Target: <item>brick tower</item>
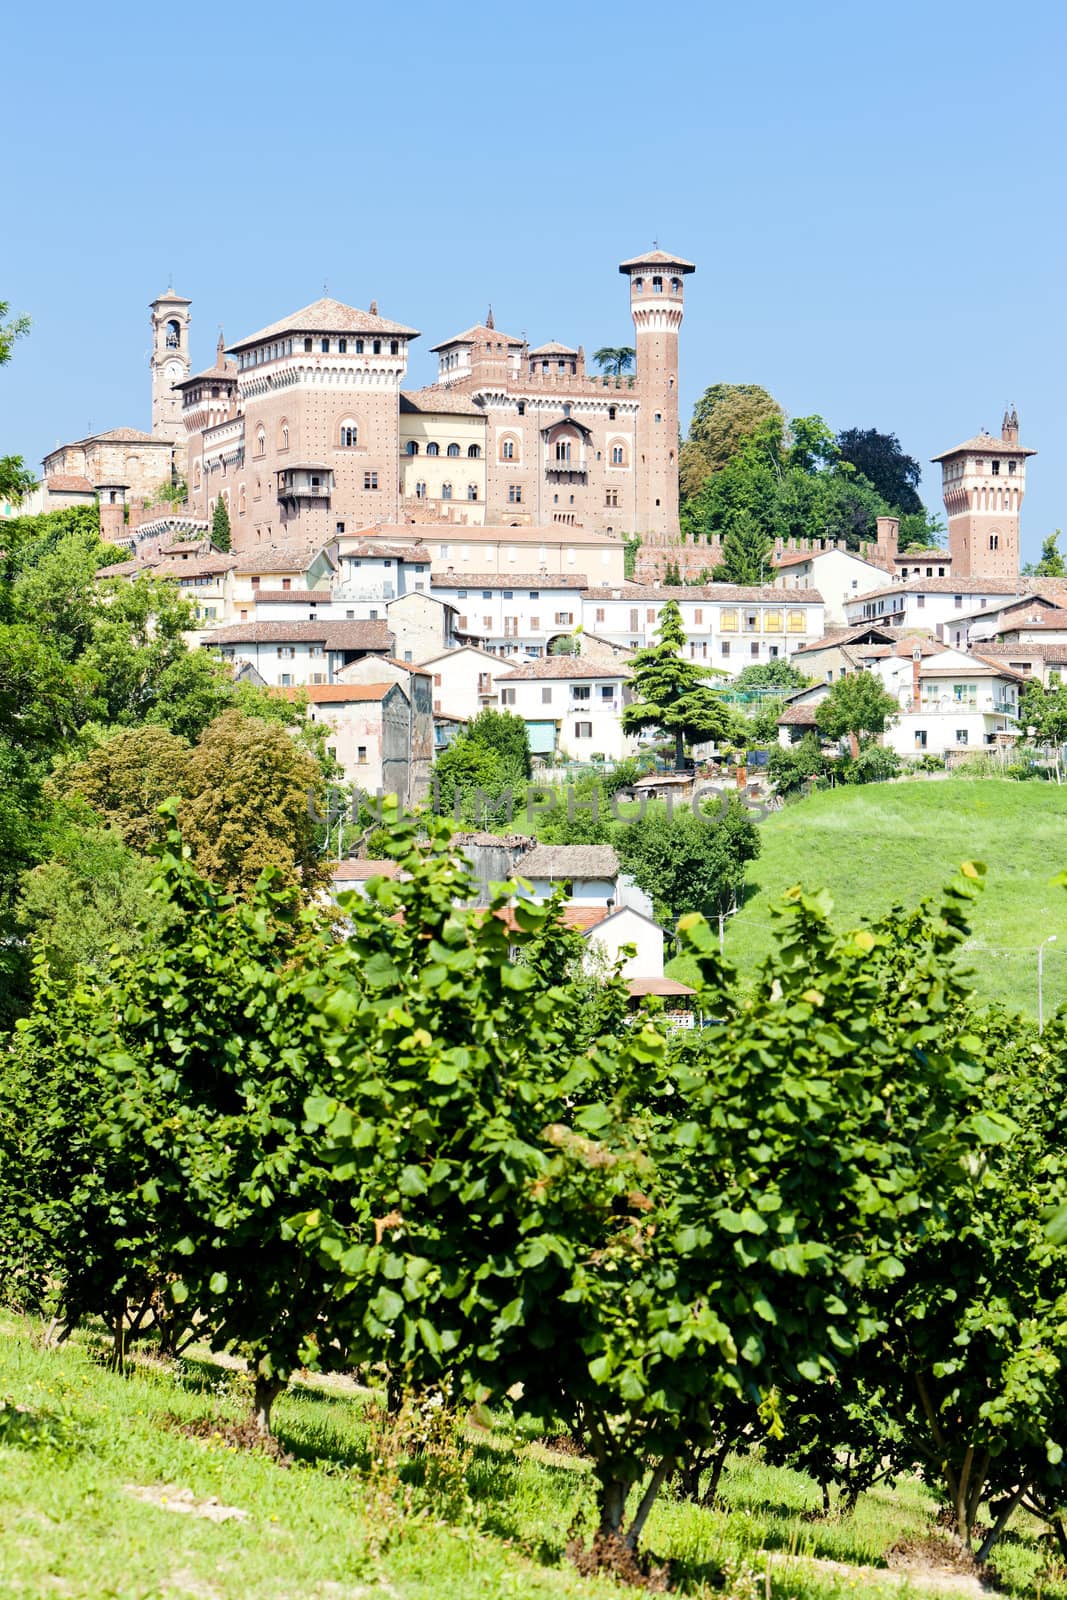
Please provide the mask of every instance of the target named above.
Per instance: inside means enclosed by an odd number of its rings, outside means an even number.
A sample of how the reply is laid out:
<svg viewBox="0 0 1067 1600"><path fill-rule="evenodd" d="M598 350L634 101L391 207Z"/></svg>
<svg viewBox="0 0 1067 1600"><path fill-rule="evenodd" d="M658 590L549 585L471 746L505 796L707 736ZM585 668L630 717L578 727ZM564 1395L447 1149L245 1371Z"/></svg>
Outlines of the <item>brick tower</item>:
<svg viewBox="0 0 1067 1600"><path fill-rule="evenodd" d="M190 301L168 288L165 294L153 301L150 308L153 337L151 360L152 394L151 431L155 437L170 440L184 455L186 435L182 414L182 395L174 386L185 381L190 375L189 341Z"/></svg>
<svg viewBox="0 0 1067 1600"><path fill-rule="evenodd" d="M1020 573L1020 511L1025 489L1026 460L1037 452L1019 445L1019 418L1013 407L1004 414L1000 439L985 432L932 459L942 465L942 492L948 519L949 544L953 575L1014 580Z"/></svg>
<svg viewBox="0 0 1067 1600"><path fill-rule="evenodd" d="M637 524L634 530L653 543L664 543L678 535L678 442L679 438L678 359L679 332L684 312L684 276L696 270L692 263L655 248L620 264L620 272L629 278L631 310L635 328L637 390L640 403L637 427Z"/></svg>

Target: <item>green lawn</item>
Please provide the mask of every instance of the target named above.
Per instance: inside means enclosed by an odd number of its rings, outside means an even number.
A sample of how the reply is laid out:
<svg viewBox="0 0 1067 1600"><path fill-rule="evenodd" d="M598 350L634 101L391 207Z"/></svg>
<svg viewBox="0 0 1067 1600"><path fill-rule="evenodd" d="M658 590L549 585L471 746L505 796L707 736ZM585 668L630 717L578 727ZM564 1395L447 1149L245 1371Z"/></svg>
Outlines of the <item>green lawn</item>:
<svg viewBox="0 0 1067 1600"><path fill-rule="evenodd" d="M87 1600L387 1600L547 1600L551 1597L620 1597L637 1591L577 1575L564 1558L567 1528L593 1508L588 1464L513 1429L458 1431L459 1444L432 1458L438 1488L426 1490L427 1457L396 1459L385 1434L371 1435L365 1413L368 1394L339 1379L295 1386L275 1408L278 1439L292 1459L288 1467L215 1438L183 1435L175 1424L208 1418L212 1429L242 1415L248 1399L243 1375L205 1361L139 1363L126 1377L104 1370L85 1339L57 1351L38 1348L36 1326L11 1317L0 1331L0 1522L0 1595L32 1600L53 1596ZM874 1600L931 1594L918 1574L902 1589L883 1568L885 1553L898 1539L930 1536L936 1507L916 1482L862 1496L854 1515L820 1517L818 1490L805 1476L746 1457L731 1462L723 1482L725 1509L710 1512L666 1493L648 1524L648 1546L672 1561L678 1591L710 1600L841 1600L858 1592ZM999 1581L1015 1593L1031 1592L1042 1557L1026 1528L1007 1544ZM1042 1590L1052 1600L1067 1600L1067 1586L1043 1577ZM219 1522L179 1507L210 1508L240 1515Z"/></svg>
<svg viewBox="0 0 1067 1600"><path fill-rule="evenodd" d="M951 778L822 791L773 814L761 825L763 852L751 871L751 887L743 909L727 924L726 953L741 972L752 972L772 947L772 907L792 884L830 890L839 924L850 928L899 904L910 905L938 890L967 858L987 863L986 888L974 911L973 935L965 948L966 963L974 970L973 984L983 994L1034 1016L1037 1010L1036 945L1053 933L1058 939L1045 951L1045 1015L1067 1003L1067 890L1051 886L1050 878L1067 867L1067 788L1046 782ZM684 958L671 964L669 971L684 981L688 964Z"/></svg>

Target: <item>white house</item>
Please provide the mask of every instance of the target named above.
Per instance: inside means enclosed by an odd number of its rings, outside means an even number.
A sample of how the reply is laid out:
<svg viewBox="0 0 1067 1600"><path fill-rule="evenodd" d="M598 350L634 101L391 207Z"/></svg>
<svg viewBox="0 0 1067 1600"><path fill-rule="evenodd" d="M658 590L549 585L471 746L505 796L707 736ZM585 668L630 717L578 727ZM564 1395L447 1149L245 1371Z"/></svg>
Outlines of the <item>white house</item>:
<svg viewBox="0 0 1067 1600"><path fill-rule="evenodd" d="M851 551L829 547L821 550L796 551L786 550L775 556L774 587L783 589L791 594L797 591L817 590L823 598L825 626L829 628L845 627L845 603L871 591L885 587L888 572L884 568Z"/></svg>
<svg viewBox="0 0 1067 1600"><path fill-rule="evenodd" d="M874 621L888 626L923 630L949 640L951 627L966 614L970 616L1006 598L1026 594L1025 579L1005 580L990 578L923 577L912 577L871 592L848 602L845 607L849 626Z"/></svg>
<svg viewBox="0 0 1067 1600"><path fill-rule="evenodd" d="M627 980L637 978L663 978L665 932L653 919L629 906L620 906L587 930L584 935L590 951L597 951L612 966L618 961L625 946L635 946L635 954L625 957L620 975Z"/></svg>
<svg viewBox="0 0 1067 1600"><path fill-rule="evenodd" d="M283 688L332 684L341 668L364 655L390 655L393 643L385 621L301 621L244 622L209 630L202 635L202 647L214 649L237 670L246 665L253 668L267 685Z"/></svg>
<svg viewBox="0 0 1067 1600"><path fill-rule="evenodd" d="M585 573L593 582L611 583L624 581L625 547L621 538L567 525L491 526L411 524L380 525L363 531L365 536L403 545L419 543L430 549L435 577L491 572L502 575L534 572L540 575Z"/></svg>
<svg viewBox="0 0 1067 1600"><path fill-rule="evenodd" d="M513 575L487 573L434 575L432 592L455 607L459 631L477 635L483 647L497 654L535 659L545 655L553 639L571 635L582 620L581 593L589 585L585 573L550 575L527 572Z"/></svg>
<svg viewBox="0 0 1067 1600"><path fill-rule="evenodd" d="M338 570L333 583L333 594L339 599L386 602L396 599L412 591L429 591L431 554L423 545L398 546L361 535L341 535L337 541Z"/></svg>
<svg viewBox="0 0 1067 1600"><path fill-rule="evenodd" d="M1018 732L1020 677L1003 665L952 648L924 657L917 649L910 660L894 654L871 663L871 669L900 704L900 714L888 723L882 742L902 756L915 757L927 754L961 758L978 751L1014 742Z"/></svg>
<svg viewBox="0 0 1067 1600"><path fill-rule="evenodd" d="M630 697L628 669L615 662L600 663L579 656L549 656L495 674L500 708L522 717L526 724L532 754L550 758L556 754L589 762L595 756L614 761L635 751L635 740L622 732L621 712Z"/></svg>
<svg viewBox="0 0 1067 1600"><path fill-rule="evenodd" d="M825 609L821 593L814 589L787 592L772 586L734 586L730 585L674 586L628 584L588 589L582 596L582 629L614 644L640 648L654 641L663 605L671 599L678 604L686 637L686 650L689 657L733 675L749 664L790 656L797 648L823 637Z"/></svg>
<svg viewBox="0 0 1067 1600"><path fill-rule="evenodd" d="M420 668L431 676L433 712L439 715L469 721L488 706L497 706L498 700L494 674L508 670L510 664L474 645L463 645L431 655L420 662Z"/></svg>
<svg viewBox="0 0 1067 1600"><path fill-rule="evenodd" d="M532 888L529 898L539 902L549 899L560 885L564 886L565 902L569 905L614 910L618 904L619 863L614 847L607 845L555 845L537 844L517 860L513 875L529 882Z"/></svg>

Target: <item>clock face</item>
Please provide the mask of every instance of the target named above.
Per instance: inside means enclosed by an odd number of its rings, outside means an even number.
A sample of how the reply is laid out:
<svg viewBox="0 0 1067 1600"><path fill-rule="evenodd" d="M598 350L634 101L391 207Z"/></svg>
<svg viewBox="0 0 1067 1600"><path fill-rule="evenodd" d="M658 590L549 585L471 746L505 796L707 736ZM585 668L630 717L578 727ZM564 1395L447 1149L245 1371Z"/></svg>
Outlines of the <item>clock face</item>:
<svg viewBox="0 0 1067 1600"><path fill-rule="evenodd" d="M176 385L182 379L182 369L179 363L174 361L168 361L164 368L164 373L167 383L171 386Z"/></svg>

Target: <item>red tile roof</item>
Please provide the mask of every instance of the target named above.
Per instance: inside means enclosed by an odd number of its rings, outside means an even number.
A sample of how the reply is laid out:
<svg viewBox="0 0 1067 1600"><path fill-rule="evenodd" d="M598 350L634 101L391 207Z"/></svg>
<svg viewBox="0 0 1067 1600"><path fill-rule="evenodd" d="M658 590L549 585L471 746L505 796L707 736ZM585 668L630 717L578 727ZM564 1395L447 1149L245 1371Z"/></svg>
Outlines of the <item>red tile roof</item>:
<svg viewBox="0 0 1067 1600"><path fill-rule="evenodd" d="M416 330L370 312L364 311L328 297L324 297L229 346L230 352L237 352L285 333L303 334L330 333L360 333L419 337Z"/></svg>

